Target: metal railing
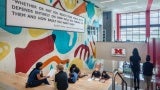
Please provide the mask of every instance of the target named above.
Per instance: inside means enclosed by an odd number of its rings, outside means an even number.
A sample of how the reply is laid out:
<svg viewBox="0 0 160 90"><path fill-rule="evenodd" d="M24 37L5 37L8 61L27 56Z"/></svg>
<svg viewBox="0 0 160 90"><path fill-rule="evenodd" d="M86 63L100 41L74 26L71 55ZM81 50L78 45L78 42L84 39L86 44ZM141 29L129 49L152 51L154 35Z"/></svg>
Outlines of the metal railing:
<svg viewBox="0 0 160 90"><path fill-rule="evenodd" d="M119 76L122 81L122 90L124 90L124 83L126 85L125 88L125 90L127 90L127 82L126 82L118 71L115 71L115 72L112 79L112 90L115 90L115 79L117 75Z"/></svg>

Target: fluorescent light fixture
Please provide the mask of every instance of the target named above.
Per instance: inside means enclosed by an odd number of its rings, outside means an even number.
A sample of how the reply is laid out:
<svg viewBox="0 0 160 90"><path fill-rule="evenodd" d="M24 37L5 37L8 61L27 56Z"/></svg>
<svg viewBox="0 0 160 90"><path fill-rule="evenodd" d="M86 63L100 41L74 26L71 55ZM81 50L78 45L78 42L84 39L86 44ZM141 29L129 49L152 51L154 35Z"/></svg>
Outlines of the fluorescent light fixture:
<svg viewBox="0 0 160 90"><path fill-rule="evenodd" d="M101 3L105 3L114 1L116 0L107 0L100 2Z"/></svg>
<svg viewBox="0 0 160 90"><path fill-rule="evenodd" d="M127 5L128 4L132 4L137 3L137 0L133 2L122 3L122 4Z"/></svg>

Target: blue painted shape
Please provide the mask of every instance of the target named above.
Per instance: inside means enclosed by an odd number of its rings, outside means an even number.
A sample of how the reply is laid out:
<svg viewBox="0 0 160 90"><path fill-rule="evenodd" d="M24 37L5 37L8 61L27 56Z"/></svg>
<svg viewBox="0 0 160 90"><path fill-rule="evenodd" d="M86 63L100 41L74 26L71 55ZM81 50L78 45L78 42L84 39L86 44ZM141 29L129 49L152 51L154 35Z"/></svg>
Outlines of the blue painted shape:
<svg viewBox="0 0 160 90"><path fill-rule="evenodd" d="M53 65L51 65L50 68L50 70L53 69Z"/></svg>
<svg viewBox="0 0 160 90"><path fill-rule="evenodd" d="M95 20L93 22L93 26L98 27L99 27L99 22Z"/></svg>
<svg viewBox="0 0 160 90"><path fill-rule="evenodd" d="M71 37L67 32L67 31L58 30L54 30L53 33L54 35L55 33L56 37L55 44L57 49L59 53L64 54L68 52L75 46L77 39L77 32L70 32L73 33L73 38L71 38ZM69 45L70 41L72 41L71 45ZM70 40L71 39L73 40Z"/></svg>
<svg viewBox="0 0 160 90"><path fill-rule="evenodd" d="M68 68L69 67L69 63L66 63L66 67Z"/></svg>
<svg viewBox="0 0 160 90"><path fill-rule="evenodd" d="M50 0L50 3L54 2L52 1L54 0Z"/></svg>
<svg viewBox="0 0 160 90"><path fill-rule="evenodd" d="M93 56L91 56L86 60L85 64L86 63L89 69L93 69L95 64L95 59L94 61Z"/></svg>
<svg viewBox="0 0 160 90"><path fill-rule="evenodd" d="M5 13L6 5L5 0L1 0L0 7L0 27L6 31L13 34L19 34L22 30L22 28L20 27L6 26L6 19L5 21L6 17L6 11Z"/></svg>
<svg viewBox="0 0 160 90"><path fill-rule="evenodd" d="M88 17L89 17L91 20L94 15L95 14L94 5L93 3L88 2L86 8Z"/></svg>

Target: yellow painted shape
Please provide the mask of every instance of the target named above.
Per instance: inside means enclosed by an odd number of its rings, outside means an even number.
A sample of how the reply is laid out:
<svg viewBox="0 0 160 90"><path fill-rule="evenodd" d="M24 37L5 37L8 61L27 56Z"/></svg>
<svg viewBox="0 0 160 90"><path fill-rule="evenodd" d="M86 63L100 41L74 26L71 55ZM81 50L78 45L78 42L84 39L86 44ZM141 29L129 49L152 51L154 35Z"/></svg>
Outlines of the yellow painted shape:
<svg viewBox="0 0 160 90"><path fill-rule="evenodd" d="M4 42L0 42L0 60L1 60L9 54L10 50L10 45L8 43Z"/></svg>
<svg viewBox="0 0 160 90"><path fill-rule="evenodd" d="M45 4L45 0L35 0L41 3Z"/></svg>
<svg viewBox="0 0 160 90"><path fill-rule="evenodd" d="M93 57L96 58L96 46L93 51Z"/></svg>
<svg viewBox="0 0 160 90"><path fill-rule="evenodd" d="M39 29L34 29L30 28L29 30L29 34L33 37L37 37L47 32L49 30Z"/></svg>
<svg viewBox="0 0 160 90"><path fill-rule="evenodd" d="M69 66L69 68L70 68L72 64L76 64L76 65L80 70L84 69L83 66L83 61L79 58L74 58L71 62Z"/></svg>
<svg viewBox="0 0 160 90"><path fill-rule="evenodd" d="M77 4L77 0L64 0L64 3L67 9L71 9L75 8Z"/></svg>

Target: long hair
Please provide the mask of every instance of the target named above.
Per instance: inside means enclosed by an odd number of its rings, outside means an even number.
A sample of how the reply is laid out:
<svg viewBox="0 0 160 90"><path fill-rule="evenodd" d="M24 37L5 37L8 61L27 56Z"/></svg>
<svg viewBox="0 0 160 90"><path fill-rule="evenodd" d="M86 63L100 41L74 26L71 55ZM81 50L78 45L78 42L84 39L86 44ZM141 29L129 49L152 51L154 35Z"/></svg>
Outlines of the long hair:
<svg viewBox="0 0 160 90"><path fill-rule="evenodd" d="M31 72L32 74L35 69L40 69L40 67L44 64L42 62L38 62L37 64L36 62L36 67L30 72L29 76L30 78Z"/></svg>
<svg viewBox="0 0 160 90"><path fill-rule="evenodd" d="M137 57L138 56L139 58L139 53L137 48L134 48L132 53L134 57L135 55Z"/></svg>
<svg viewBox="0 0 160 90"><path fill-rule="evenodd" d="M72 71L77 67L76 64L72 64L70 68L70 72L74 72Z"/></svg>
<svg viewBox="0 0 160 90"><path fill-rule="evenodd" d="M41 62L39 62L37 63L35 68L37 69L41 69L39 68L44 64Z"/></svg>

